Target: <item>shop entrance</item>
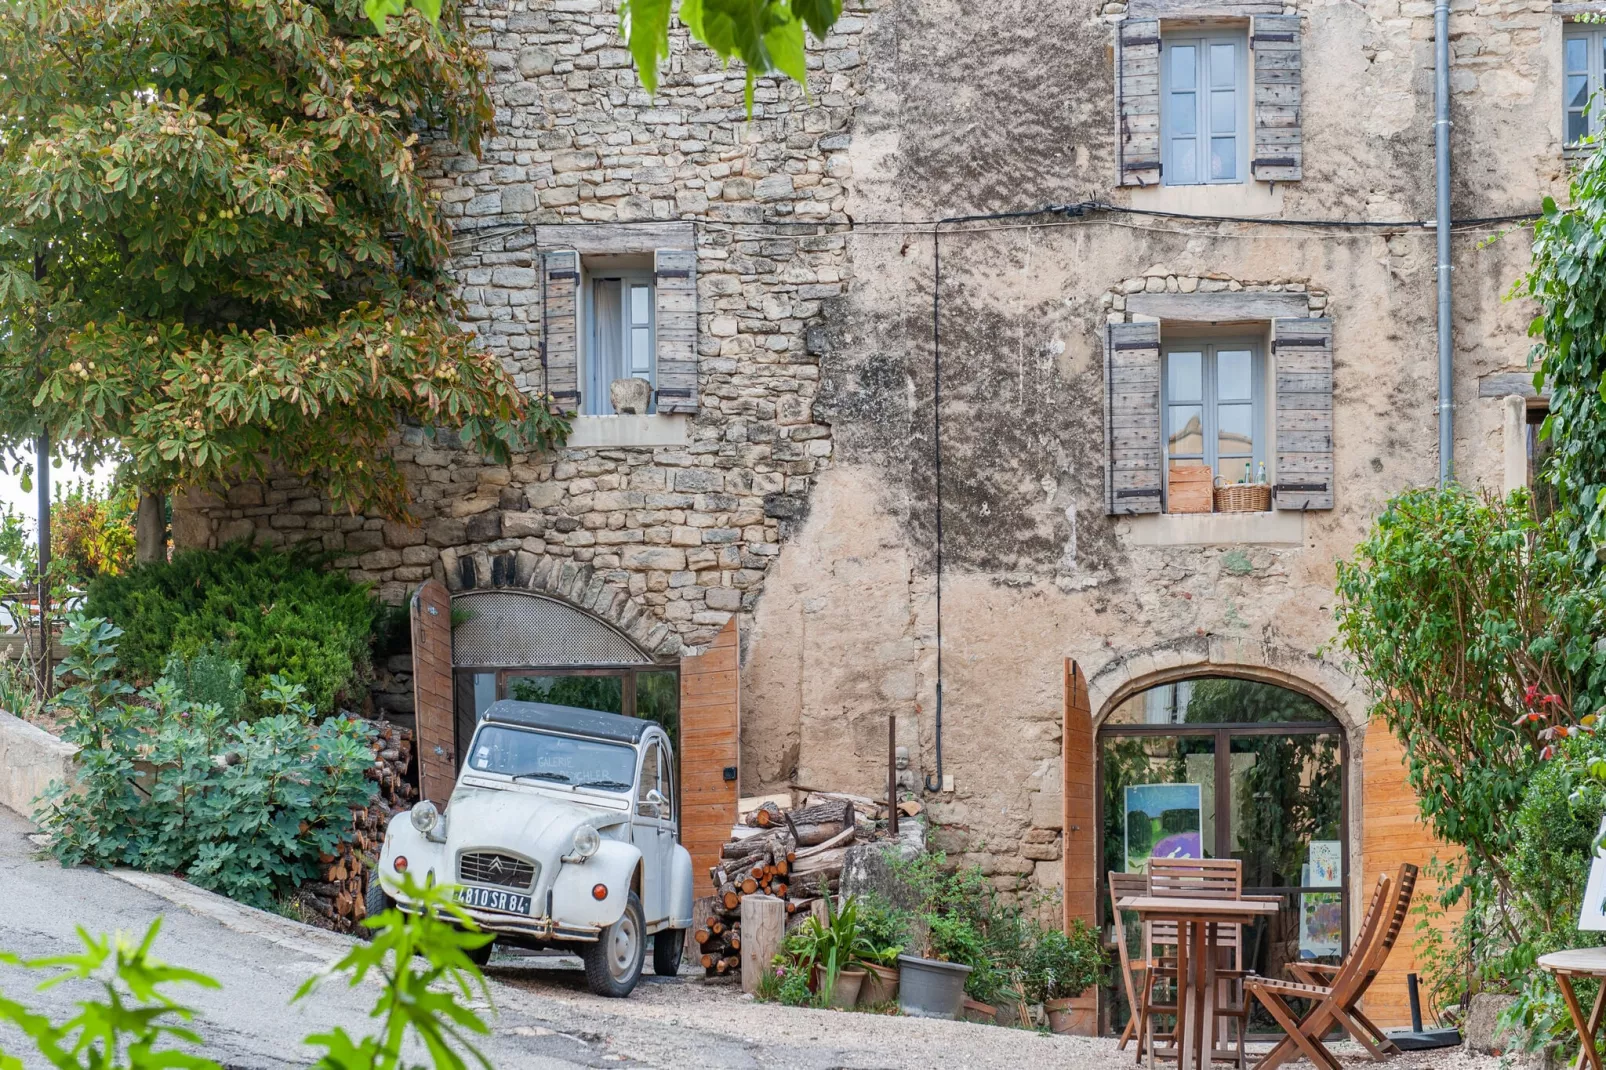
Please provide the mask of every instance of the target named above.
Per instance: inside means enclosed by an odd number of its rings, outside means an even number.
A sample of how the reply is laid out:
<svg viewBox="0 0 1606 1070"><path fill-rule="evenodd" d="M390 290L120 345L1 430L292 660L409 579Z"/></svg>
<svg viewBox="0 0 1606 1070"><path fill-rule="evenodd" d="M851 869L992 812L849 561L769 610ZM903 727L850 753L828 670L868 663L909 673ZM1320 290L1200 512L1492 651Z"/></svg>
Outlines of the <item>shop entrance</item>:
<svg viewBox="0 0 1606 1070"><path fill-rule="evenodd" d="M1157 686L1134 695L1115 709L1098 729L1096 787L1101 845L1099 920L1108 924L1110 908L1103 872L1141 872L1150 857L1234 858L1242 861L1246 894L1279 896L1283 909L1244 932L1244 967L1266 976L1283 976L1288 960L1337 963L1348 942L1348 817L1346 804L1347 742L1339 722L1320 704L1296 691L1257 681L1219 677L1200 677ZM1131 1013L1119 982L1106 991L1107 1029L1121 1030ZM1276 1032L1271 1019L1252 1019L1251 1032ZM1135 952L1140 935L1134 923L1127 936Z"/></svg>

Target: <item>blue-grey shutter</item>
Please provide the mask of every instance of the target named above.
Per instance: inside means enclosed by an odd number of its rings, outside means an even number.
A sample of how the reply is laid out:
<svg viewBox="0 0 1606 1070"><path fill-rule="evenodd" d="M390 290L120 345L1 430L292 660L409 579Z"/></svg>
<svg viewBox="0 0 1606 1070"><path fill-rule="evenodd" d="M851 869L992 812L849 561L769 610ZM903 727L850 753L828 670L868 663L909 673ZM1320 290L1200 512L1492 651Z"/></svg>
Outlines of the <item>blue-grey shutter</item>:
<svg viewBox="0 0 1606 1070"><path fill-rule="evenodd" d="M697 356L697 257L694 250L658 249L655 254L654 278L657 373L657 410L661 413L696 413L698 406Z"/></svg>
<svg viewBox="0 0 1606 1070"><path fill-rule="evenodd" d="M1301 101L1302 86L1301 21L1300 15L1265 15L1252 18L1251 38L1254 66L1253 127L1254 138L1251 156L1251 172L1254 178L1263 181L1296 181L1302 178Z"/></svg>
<svg viewBox="0 0 1606 1070"><path fill-rule="evenodd" d="M1158 19L1127 19L1117 24L1116 39L1117 149L1118 185L1141 186L1158 184L1161 177L1160 93L1159 85L1160 27Z"/></svg>
<svg viewBox="0 0 1606 1070"><path fill-rule="evenodd" d="M1275 372L1276 402L1275 430L1276 462L1274 504L1277 509L1332 509L1334 505L1333 404L1333 324L1328 318L1279 318L1272 320L1272 344Z"/></svg>
<svg viewBox="0 0 1606 1070"><path fill-rule="evenodd" d="M1107 324L1105 340L1107 457L1109 513L1119 515L1161 512L1162 456L1160 397L1160 328L1158 322Z"/></svg>
<svg viewBox="0 0 1606 1070"><path fill-rule="evenodd" d="M581 400L578 363L579 315L578 287L579 283L579 256L575 250L553 250L543 254L542 265L544 274L542 323L544 348L545 388L562 412L578 412Z"/></svg>

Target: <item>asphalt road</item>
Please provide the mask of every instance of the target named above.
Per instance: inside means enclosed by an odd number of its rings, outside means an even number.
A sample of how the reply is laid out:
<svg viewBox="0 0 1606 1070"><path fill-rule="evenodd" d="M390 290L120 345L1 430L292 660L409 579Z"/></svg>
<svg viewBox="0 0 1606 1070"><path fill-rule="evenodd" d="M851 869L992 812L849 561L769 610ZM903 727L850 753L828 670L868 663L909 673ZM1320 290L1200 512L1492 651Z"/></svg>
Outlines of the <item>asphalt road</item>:
<svg viewBox="0 0 1606 1070"><path fill-rule="evenodd" d="M482 1009L493 1030L480 1046L497 1069L586 1066L785 1067L789 1070L913 1067L1127 1066L1130 1054L1115 1055L1112 1043L951 1022L781 1008L744 999L739 988L686 976L665 979L649 974L626 1000L603 1000L586 991L577 959L497 956L488 970L494 1006ZM160 959L210 974L224 984L221 990L194 989L174 993L198 1011L194 1026L206 1040L205 1054L228 1067L250 1070L308 1066L317 1054L301 1038L339 1024L357 1036L366 1031L376 988L326 981L315 996L292 1006L290 999L303 980L343 955L349 939L234 904L170 878L61 868L28 839L30 824L0 806L0 948L30 958L70 952L80 946L74 930L143 932L156 915L166 918L156 948ZM69 1017L82 988L63 984L42 993L31 991L39 977L0 965L0 992L58 1020ZM0 1051L22 1055L27 1067L44 1066L16 1032L0 1025Z"/></svg>

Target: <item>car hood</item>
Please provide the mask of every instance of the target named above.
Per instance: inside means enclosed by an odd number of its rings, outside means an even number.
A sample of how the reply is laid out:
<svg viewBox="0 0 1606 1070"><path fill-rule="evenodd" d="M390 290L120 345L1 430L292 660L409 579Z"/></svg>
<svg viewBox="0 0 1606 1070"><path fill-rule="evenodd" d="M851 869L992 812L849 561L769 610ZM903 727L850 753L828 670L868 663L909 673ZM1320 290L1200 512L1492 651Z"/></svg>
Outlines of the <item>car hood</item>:
<svg viewBox="0 0 1606 1070"><path fill-rule="evenodd" d="M485 788L461 787L453 793L446 814L447 845L453 853L484 847L500 847L547 863L569 852L576 828L587 823L600 829L629 820L627 813L599 806L577 805L534 794Z"/></svg>

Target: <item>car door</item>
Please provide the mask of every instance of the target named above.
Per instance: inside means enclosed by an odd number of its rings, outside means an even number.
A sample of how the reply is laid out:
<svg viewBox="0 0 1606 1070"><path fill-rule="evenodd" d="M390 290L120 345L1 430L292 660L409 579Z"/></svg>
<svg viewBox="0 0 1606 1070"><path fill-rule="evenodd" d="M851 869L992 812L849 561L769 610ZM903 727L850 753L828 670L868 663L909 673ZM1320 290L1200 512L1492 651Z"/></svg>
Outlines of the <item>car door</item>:
<svg viewBox="0 0 1606 1070"><path fill-rule="evenodd" d="M654 738L644 750L632 822L632 841L643 855L642 906L648 926L653 926L667 917L669 904L666 878L667 858L662 847L663 805L657 799L664 797L662 747L659 741Z"/></svg>

